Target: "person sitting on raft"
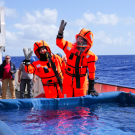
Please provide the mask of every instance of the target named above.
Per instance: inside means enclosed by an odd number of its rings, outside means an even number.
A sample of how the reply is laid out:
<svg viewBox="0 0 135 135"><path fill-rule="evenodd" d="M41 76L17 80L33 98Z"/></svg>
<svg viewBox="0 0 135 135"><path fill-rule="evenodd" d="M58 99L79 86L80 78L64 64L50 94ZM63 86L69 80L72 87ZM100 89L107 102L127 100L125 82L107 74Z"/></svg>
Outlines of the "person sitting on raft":
<svg viewBox="0 0 135 135"><path fill-rule="evenodd" d="M34 51L35 55L39 58L39 60L34 62L31 64L30 63L30 59L32 55L33 50L32 52L29 48L27 51L27 48L23 48L24 53L25 57L25 71L28 73L35 74L40 77L43 85L43 87L45 94L45 98L62 98L64 97L62 93L62 79L61 64L62 60L59 55L52 54L51 50L49 46L45 41L41 40L40 42L35 42L34 45Z"/></svg>
<svg viewBox="0 0 135 135"><path fill-rule="evenodd" d="M66 67L64 75L63 84L63 92L64 96L66 94L67 97L77 97L86 95L88 89L88 93L88 95L97 96L99 95L97 91L94 88L95 70L96 70L95 63L96 62L98 58L94 53L89 50L92 47L93 43L93 34L90 30L83 28L80 32L80 33L75 36L76 40L73 44L65 40L64 41L63 34L66 24L67 23L63 20L62 19L59 29L58 34L56 40L56 45L63 50L66 55L67 61ZM88 82L89 88L88 88L87 87L87 67L89 71L89 80Z"/></svg>

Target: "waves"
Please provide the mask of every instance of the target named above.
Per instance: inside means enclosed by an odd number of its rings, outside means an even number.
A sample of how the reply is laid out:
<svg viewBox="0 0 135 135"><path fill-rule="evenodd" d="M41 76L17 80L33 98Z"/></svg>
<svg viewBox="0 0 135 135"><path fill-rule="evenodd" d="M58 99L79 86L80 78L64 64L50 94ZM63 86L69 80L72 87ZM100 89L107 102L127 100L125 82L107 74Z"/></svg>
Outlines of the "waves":
<svg viewBox="0 0 135 135"><path fill-rule="evenodd" d="M109 56L97 56L99 57L99 61L96 64L96 77L100 78L96 81L98 82L107 83L115 85L123 85L128 87L132 87L135 88L135 59L135 55L121 55L117 56L113 55L111 56L107 55Z"/></svg>

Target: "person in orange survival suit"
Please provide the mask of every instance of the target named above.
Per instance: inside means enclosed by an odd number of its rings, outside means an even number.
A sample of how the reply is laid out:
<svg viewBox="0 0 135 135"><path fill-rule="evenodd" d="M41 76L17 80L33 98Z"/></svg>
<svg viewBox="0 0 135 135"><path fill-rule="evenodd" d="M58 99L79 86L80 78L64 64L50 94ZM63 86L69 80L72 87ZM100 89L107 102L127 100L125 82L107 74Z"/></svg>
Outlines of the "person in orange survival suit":
<svg viewBox="0 0 135 135"><path fill-rule="evenodd" d="M61 81L62 76L61 67L60 67L62 60L58 55L52 54L51 50L49 46L45 41L41 40L40 42L35 42L34 45L34 51L35 55L39 58L39 60L34 62L31 64L30 63L30 58L32 54L32 51L29 49L25 48L23 49L25 57L25 71L28 73L33 73L40 77L42 81L44 90L45 92L45 97L48 98L58 98L56 97L62 98L64 97L62 93L62 79Z"/></svg>
<svg viewBox="0 0 135 135"><path fill-rule="evenodd" d="M55 54L59 56L62 58L61 69L63 76L65 72L66 62L66 56L65 55L63 56L59 53Z"/></svg>
<svg viewBox="0 0 135 135"><path fill-rule="evenodd" d="M64 76L63 85L63 94L66 94L67 97L73 97L83 96L87 94L87 89L88 89L88 93L88 95L97 96L99 95L97 91L94 88L95 70L96 70L95 63L96 62L98 58L94 53L89 50L92 47L93 43L93 34L91 31L84 28L80 31L80 33L75 36L76 40L73 44L63 39L63 34L66 23L64 20L62 20L60 25L56 41L57 46L63 49L64 53L65 53L67 58L67 62ZM89 71L89 88L88 88L87 87L87 67Z"/></svg>

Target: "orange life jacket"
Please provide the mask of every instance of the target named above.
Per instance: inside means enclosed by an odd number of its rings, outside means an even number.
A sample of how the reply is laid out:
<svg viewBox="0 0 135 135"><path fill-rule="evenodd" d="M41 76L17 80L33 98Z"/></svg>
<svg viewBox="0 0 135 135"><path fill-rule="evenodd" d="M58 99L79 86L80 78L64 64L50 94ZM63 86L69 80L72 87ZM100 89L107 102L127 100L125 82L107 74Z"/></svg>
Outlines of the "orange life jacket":
<svg viewBox="0 0 135 135"><path fill-rule="evenodd" d="M95 69L96 71L95 62L96 62L98 58L94 53L89 50L81 55L78 55L78 52L75 48L74 50L73 44L67 41L66 41L62 38L63 39L57 38L56 42L57 46L58 46L65 52L67 59L66 69L65 73L72 77L76 77L76 82L77 88L79 88L80 82L80 77L86 76L87 71L87 67L89 71L89 79L93 80L95 77Z"/></svg>
<svg viewBox="0 0 135 135"><path fill-rule="evenodd" d="M49 86L50 84L50 86L58 84L58 81L52 68L50 63L47 61L41 61L39 60L32 63L33 64L27 65L25 67L25 71L29 73L33 73L40 77L42 81L44 87L44 85L45 85ZM61 78L63 78L62 71L61 73L61 68L60 66L62 61L60 61L62 60L58 58L60 57L56 55L52 55L52 60L55 64L60 77Z"/></svg>

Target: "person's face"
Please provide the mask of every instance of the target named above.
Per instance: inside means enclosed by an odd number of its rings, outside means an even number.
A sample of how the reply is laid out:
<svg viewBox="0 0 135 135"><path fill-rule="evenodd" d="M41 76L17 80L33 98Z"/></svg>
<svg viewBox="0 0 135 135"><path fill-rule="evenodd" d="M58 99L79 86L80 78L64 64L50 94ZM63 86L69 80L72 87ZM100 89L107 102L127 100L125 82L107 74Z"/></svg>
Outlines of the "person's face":
<svg viewBox="0 0 135 135"><path fill-rule="evenodd" d="M80 36L78 36L76 41L77 45L77 49L80 53L81 54L85 51L87 44L87 40Z"/></svg>
<svg viewBox="0 0 135 135"><path fill-rule="evenodd" d="M45 53L47 50L46 49L42 47L41 49L40 47L40 54L45 54Z"/></svg>
<svg viewBox="0 0 135 135"><path fill-rule="evenodd" d="M78 36L76 42L78 47L86 47L87 45L87 40L80 36Z"/></svg>
<svg viewBox="0 0 135 135"><path fill-rule="evenodd" d="M64 55L63 60L66 64L67 62L67 57L65 56Z"/></svg>
<svg viewBox="0 0 135 135"><path fill-rule="evenodd" d="M78 51L82 52L87 48L84 47L77 47Z"/></svg>
<svg viewBox="0 0 135 135"><path fill-rule="evenodd" d="M10 63L10 57L8 56L6 56L5 61L6 59L6 63Z"/></svg>

